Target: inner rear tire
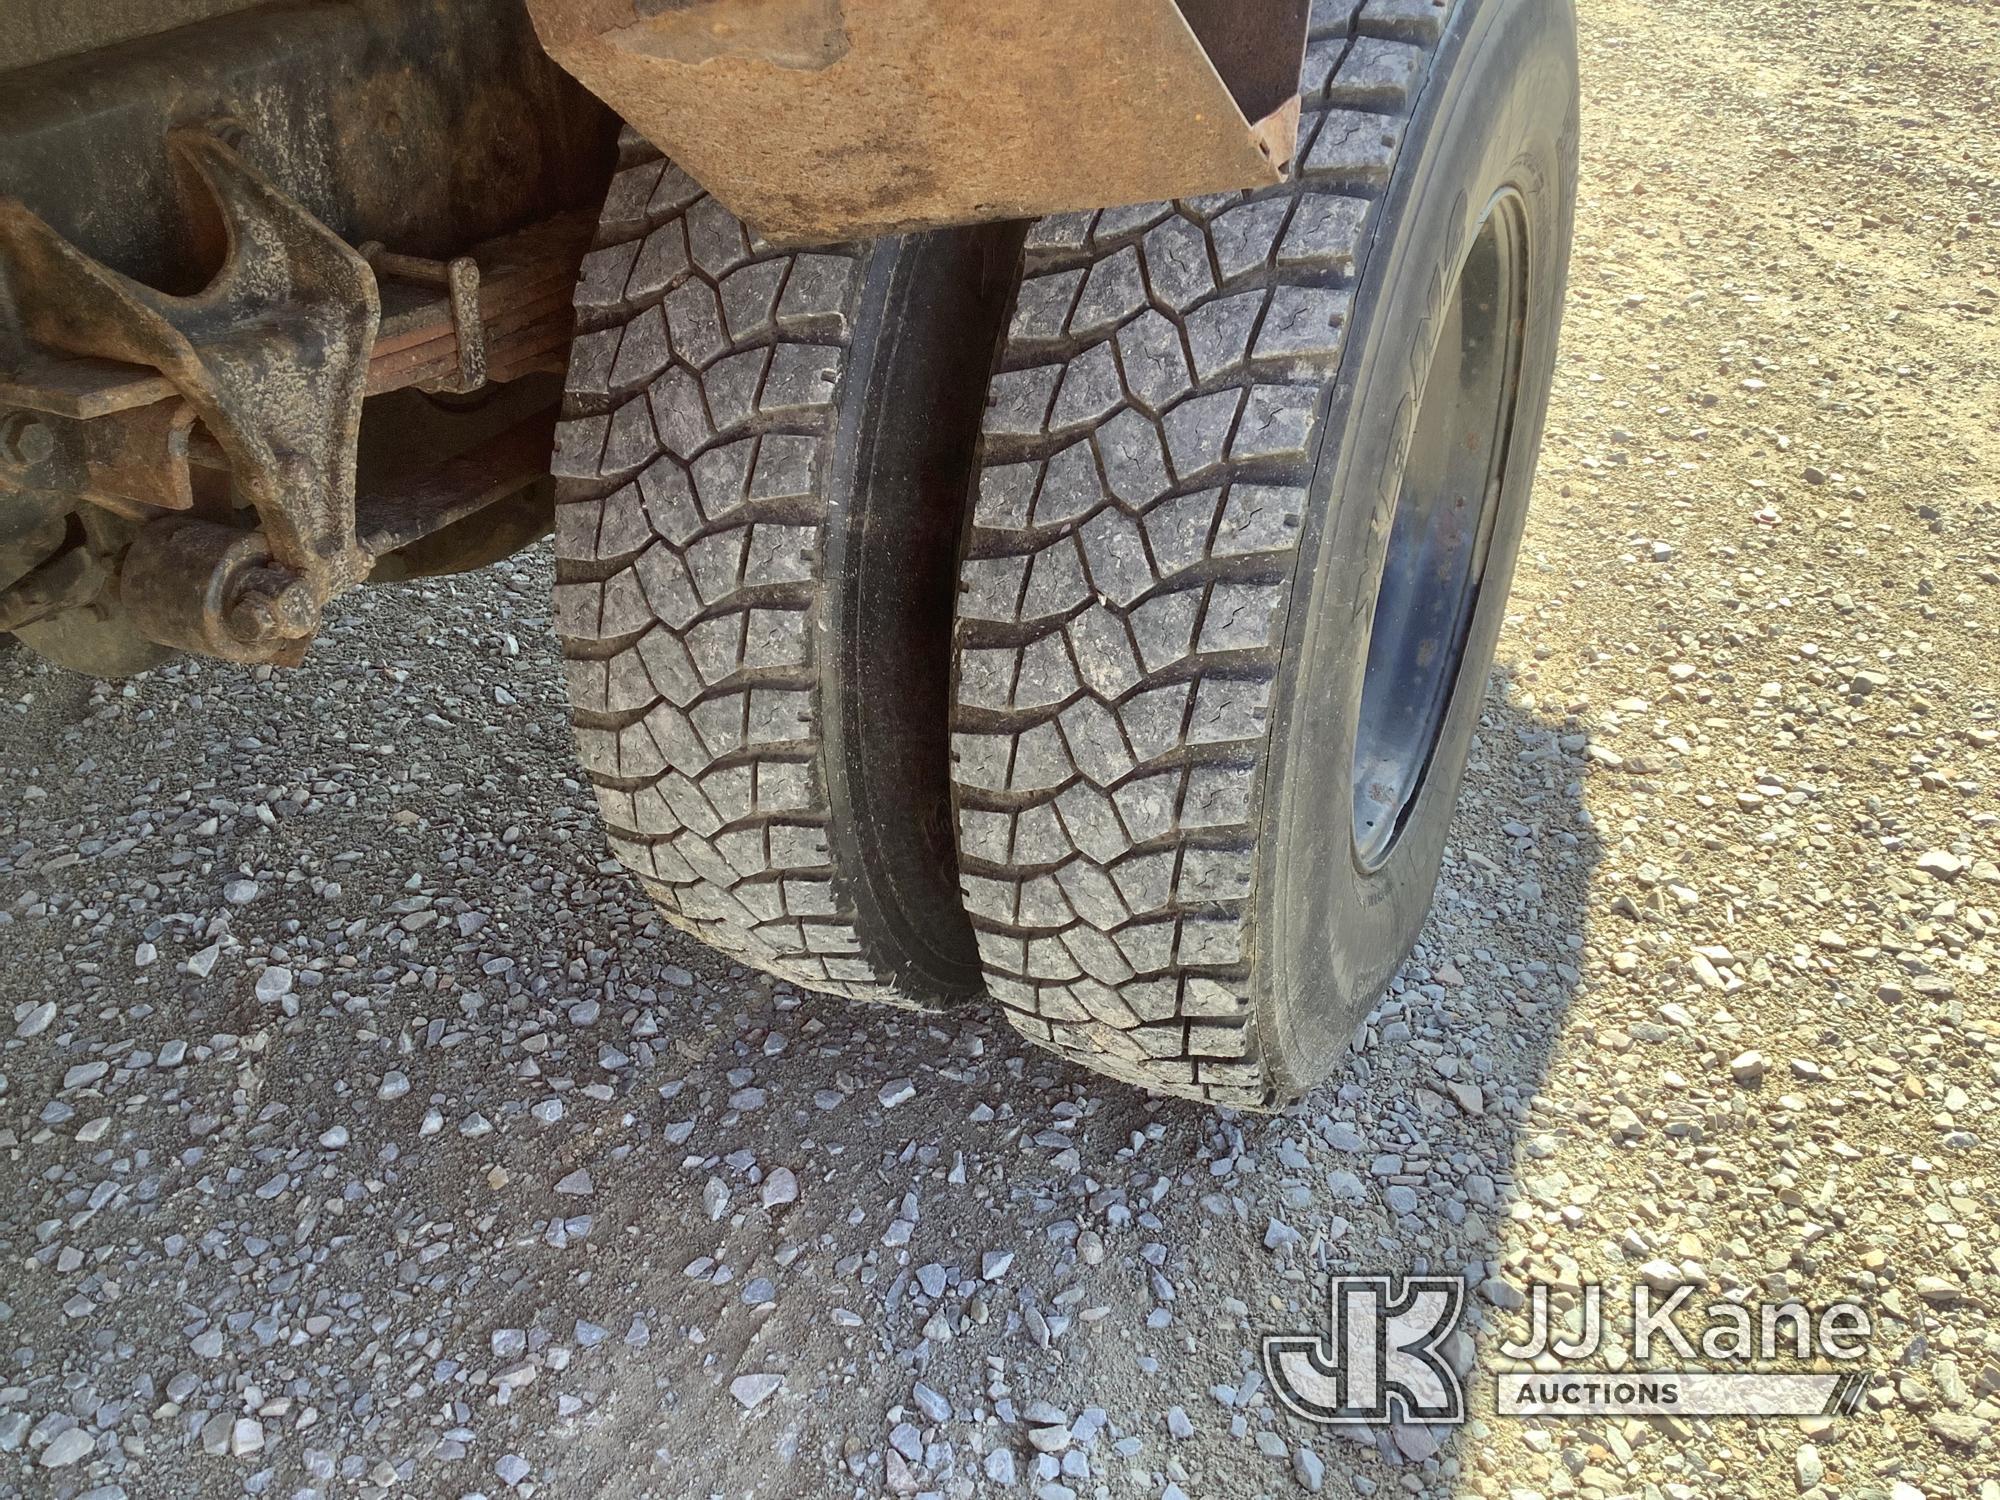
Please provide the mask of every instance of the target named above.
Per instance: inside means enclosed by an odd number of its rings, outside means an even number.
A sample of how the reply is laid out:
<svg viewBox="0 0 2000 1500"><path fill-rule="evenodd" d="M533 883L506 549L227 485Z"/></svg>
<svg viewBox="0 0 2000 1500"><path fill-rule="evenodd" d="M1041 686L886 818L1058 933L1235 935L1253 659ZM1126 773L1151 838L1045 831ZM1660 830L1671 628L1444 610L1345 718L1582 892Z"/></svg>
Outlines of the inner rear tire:
<svg viewBox="0 0 2000 1500"><path fill-rule="evenodd" d="M669 920L741 961L813 989L914 1006L957 1001L980 990L976 951L956 893L946 762L951 589L979 413L1023 232L1003 225L794 253L765 245L679 170L629 134L576 298L578 325L557 444L556 611L580 756L596 791L616 857L639 873Z"/></svg>
<svg viewBox="0 0 2000 1500"><path fill-rule="evenodd" d="M1417 937L1428 909L1488 674L1526 511L1555 356L1574 207L1577 86L1574 17L1566 0L1375 0L1314 29L1295 180L1262 192L1039 222L986 418L980 484L958 609L953 751L964 891L991 990L1023 1033L1102 1073L1231 1107L1277 1108L1325 1078Z"/></svg>

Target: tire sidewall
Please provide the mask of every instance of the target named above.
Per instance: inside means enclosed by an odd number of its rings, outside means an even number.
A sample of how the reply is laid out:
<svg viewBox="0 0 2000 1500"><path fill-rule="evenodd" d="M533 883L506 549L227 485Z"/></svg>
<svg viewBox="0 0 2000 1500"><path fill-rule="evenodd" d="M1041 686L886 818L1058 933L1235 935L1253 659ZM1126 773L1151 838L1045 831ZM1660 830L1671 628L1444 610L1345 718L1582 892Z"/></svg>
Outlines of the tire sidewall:
<svg viewBox="0 0 2000 1500"><path fill-rule="evenodd" d="M862 922L871 956L888 982L926 1008L970 1000L984 989L976 948L959 896L949 765L952 615L975 441L995 343L1001 335L1026 226L1002 223L881 239L867 255L828 483L825 621L820 658L820 721L826 744L824 770L835 815L827 829L838 886Z"/></svg>
<svg viewBox="0 0 2000 1500"><path fill-rule="evenodd" d="M1413 943L1429 909L1518 554L1553 372L1574 207L1577 116L1575 24L1569 0L1460 0L1403 143L1350 320L1346 353L1326 411L1283 656L1273 700L1272 755L1265 790L1259 870L1257 1023L1275 1093L1292 1098L1328 1074ZM1351 766L1374 604L1408 447L1450 293L1493 199L1509 187L1520 194L1527 226L1527 304L1516 409L1491 547L1465 650L1430 769L1386 862L1367 872L1354 859Z"/></svg>

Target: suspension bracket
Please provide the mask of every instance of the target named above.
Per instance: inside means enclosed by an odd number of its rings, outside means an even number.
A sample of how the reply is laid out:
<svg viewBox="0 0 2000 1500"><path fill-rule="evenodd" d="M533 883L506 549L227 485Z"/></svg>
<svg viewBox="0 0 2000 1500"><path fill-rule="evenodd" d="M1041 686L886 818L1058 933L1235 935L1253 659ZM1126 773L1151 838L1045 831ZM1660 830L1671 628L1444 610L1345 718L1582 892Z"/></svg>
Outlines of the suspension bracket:
<svg viewBox="0 0 2000 1500"><path fill-rule="evenodd" d="M327 600L363 578L370 563L355 534L355 475L359 420L381 307L375 277L366 260L243 158L228 127L170 131L169 151L205 189L227 237L222 266L204 290L187 297L162 292L116 272L79 250L18 201L0 202L0 255L9 264L22 331L39 346L61 354L149 367L164 376L222 451L237 491L256 512L258 530L190 546L192 535L236 528L192 519L142 526L121 572L144 584L120 588L143 633L162 643L241 661L288 661L301 654ZM283 609L251 608L252 592L288 600ZM254 569L243 567L245 547L263 552Z"/></svg>
<svg viewBox="0 0 2000 1500"><path fill-rule="evenodd" d="M90 608L123 616L145 641L240 662L298 663L332 598L366 579L386 552L433 535L529 485L547 469L548 414L536 409L473 451L378 482L368 496L357 496L358 437L364 398L406 388L459 395L562 367L570 329L569 292L591 229L586 216L559 214L444 262L391 252L374 241L352 248L244 158L233 126L170 131L169 148L205 192L227 238L220 269L202 291L181 297L144 285L94 260L18 201L0 198L0 465L0 499L36 523L0 545L0 621ZM26 574L81 533L94 565ZM66 512L118 523L63 530ZM8 338L8 312L26 344Z"/></svg>

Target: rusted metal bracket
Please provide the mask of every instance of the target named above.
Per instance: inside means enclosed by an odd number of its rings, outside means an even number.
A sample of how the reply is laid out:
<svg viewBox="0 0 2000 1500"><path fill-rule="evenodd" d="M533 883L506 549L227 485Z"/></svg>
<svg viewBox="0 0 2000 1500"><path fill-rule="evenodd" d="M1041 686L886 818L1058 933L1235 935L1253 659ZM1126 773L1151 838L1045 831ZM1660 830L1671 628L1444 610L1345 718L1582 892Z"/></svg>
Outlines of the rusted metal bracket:
<svg viewBox="0 0 2000 1500"><path fill-rule="evenodd" d="M165 376L226 454L236 486L257 513L260 529L228 542L196 534L230 529L196 521L144 528L127 556L125 590L148 635L163 642L237 660L273 660L291 654L283 643L309 638L324 602L364 577L368 563L354 536L354 485L358 426L380 306L374 274L364 259L244 160L222 131L183 129L169 133L169 149L205 188L228 236L224 262L204 291L177 297L133 281L82 253L16 200L0 202L0 251L10 268L24 333L46 350L152 367ZM162 567L177 572L183 608L170 607L163 588L131 587L131 579L154 580ZM262 549L259 568L286 580L278 588L243 576L242 557L249 544ZM282 604L266 611L247 599L216 597L221 586L269 596ZM210 588L188 588L191 571L204 566Z"/></svg>
<svg viewBox="0 0 2000 1500"><path fill-rule="evenodd" d="M389 252L378 242L366 242L359 249L378 277L390 276L428 286L443 288L447 293L458 357L455 375L417 384L419 389L460 394L475 391L488 382L488 366L484 325L480 304L480 270L472 256L460 256L445 262Z"/></svg>
<svg viewBox="0 0 2000 1500"><path fill-rule="evenodd" d="M571 297L580 260L591 240L594 216L568 212L474 247L464 258L479 268L476 333L465 320L472 304L454 302L435 280L405 280L392 273L377 282L383 308L369 363L366 396L408 388L444 390L464 380L467 335L483 349L489 383L505 383L530 373L563 370L572 328ZM103 359L57 358L28 350L0 357L0 407L54 417L95 418L175 398L175 387L162 372ZM424 266L452 264L406 259Z"/></svg>
<svg viewBox="0 0 2000 1500"><path fill-rule="evenodd" d="M549 54L736 213L774 241L836 240L939 225L1107 207L1268 185L1282 179L1295 149L1308 0L664 0L526 0Z"/></svg>
<svg viewBox="0 0 2000 1500"><path fill-rule="evenodd" d="M32 616L96 601L106 588L147 640L226 659L296 664L334 596L367 579L384 552L436 533L545 471L550 422L538 418L502 442L416 474L410 483L371 497L366 536L357 525L356 462L363 397L409 387L460 393L562 365L570 326L569 291L590 230L582 215L564 215L443 262L346 244L245 160L227 129L173 132L169 147L206 189L228 235L223 264L204 291L185 297L159 292L92 260L17 201L0 200L0 259L21 331L36 347L8 350L0 375L0 488L138 522L85 569L50 561L0 592L0 614ZM246 501L258 524L241 524Z"/></svg>
<svg viewBox="0 0 2000 1500"><path fill-rule="evenodd" d="M93 420L27 411L0 413L0 489L63 494L132 519L145 519L159 510L184 511L194 503L190 467L196 411L190 403L176 395L144 406L130 408Z"/></svg>

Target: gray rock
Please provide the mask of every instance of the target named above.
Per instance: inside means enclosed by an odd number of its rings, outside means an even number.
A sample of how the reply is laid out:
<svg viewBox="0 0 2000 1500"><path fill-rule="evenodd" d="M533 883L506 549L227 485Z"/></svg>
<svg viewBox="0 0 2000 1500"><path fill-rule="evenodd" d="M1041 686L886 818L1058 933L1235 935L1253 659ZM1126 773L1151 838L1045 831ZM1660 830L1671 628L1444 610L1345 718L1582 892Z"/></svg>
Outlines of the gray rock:
<svg viewBox="0 0 2000 1500"><path fill-rule="evenodd" d="M732 1395L745 1410L753 1410L782 1388L784 1381L781 1375L770 1373L756 1373L736 1377L731 1383L730 1390Z"/></svg>
<svg viewBox="0 0 2000 1500"><path fill-rule="evenodd" d="M58 1434L41 1452L39 1462L43 1468L54 1469L71 1467L95 1451L95 1441L83 1427L70 1427Z"/></svg>
<svg viewBox="0 0 2000 1500"><path fill-rule="evenodd" d="M777 1167L767 1175L762 1185L760 1199L763 1207L767 1210L796 1202L799 1195L799 1186L796 1176L788 1167Z"/></svg>
<svg viewBox="0 0 2000 1500"><path fill-rule="evenodd" d="M943 1395L920 1380L914 1384L912 1393L914 1401L932 1423L942 1423L950 1419L952 1410L950 1403Z"/></svg>
<svg viewBox="0 0 2000 1500"><path fill-rule="evenodd" d="M1803 1493L1819 1486L1824 1478L1824 1463L1816 1446L1808 1442L1800 1446L1795 1453L1795 1469L1798 1489Z"/></svg>
<svg viewBox="0 0 2000 1500"><path fill-rule="evenodd" d="M1311 1494L1321 1493L1324 1485L1325 1467L1323 1462L1310 1447L1301 1444L1292 1451L1292 1466L1295 1477L1300 1486Z"/></svg>

